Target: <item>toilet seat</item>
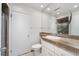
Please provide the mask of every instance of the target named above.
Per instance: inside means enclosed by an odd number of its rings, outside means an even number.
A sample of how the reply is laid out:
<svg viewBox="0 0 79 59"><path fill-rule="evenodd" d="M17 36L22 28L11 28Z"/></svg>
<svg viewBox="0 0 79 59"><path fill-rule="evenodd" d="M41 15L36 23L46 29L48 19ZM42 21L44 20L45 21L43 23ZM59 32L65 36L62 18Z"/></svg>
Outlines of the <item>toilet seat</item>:
<svg viewBox="0 0 79 59"><path fill-rule="evenodd" d="M41 48L41 44L36 44L32 45L32 47L33 51L35 49L40 49Z"/></svg>

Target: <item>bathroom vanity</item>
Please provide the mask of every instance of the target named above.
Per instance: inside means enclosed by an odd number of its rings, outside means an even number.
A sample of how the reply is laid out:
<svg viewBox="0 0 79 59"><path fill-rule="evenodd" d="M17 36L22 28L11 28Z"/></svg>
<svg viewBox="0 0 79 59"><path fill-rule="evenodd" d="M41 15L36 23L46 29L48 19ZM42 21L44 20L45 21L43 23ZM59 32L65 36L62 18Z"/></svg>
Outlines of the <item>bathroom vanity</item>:
<svg viewBox="0 0 79 59"><path fill-rule="evenodd" d="M47 56L79 56L79 37L77 36L69 35L59 34L55 34L43 32L40 33L41 38L42 50L42 55Z"/></svg>

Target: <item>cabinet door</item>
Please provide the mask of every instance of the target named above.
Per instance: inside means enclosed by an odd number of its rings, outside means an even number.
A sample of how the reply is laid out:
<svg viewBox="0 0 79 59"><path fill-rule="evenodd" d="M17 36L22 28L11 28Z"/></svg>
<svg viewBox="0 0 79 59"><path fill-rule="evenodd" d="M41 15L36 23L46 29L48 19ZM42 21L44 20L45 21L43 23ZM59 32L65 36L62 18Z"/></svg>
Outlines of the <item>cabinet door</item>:
<svg viewBox="0 0 79 59"><path fill-rule="evenodd" d="M31 47L30 43L31 45L29 38L28 39L29 35L29 15L22 14L18 12L12 12L12 17L11 30L12 46L11 49L12 47L12 55L19 55L25 53L26 50L31 48Z"/></svg>
<svg viewBox="0 0 79 59"><path fill-rule="evenodd" d="M45 41L41 40L42 42L42 54L45 56L54 56L54 45L51 44Z"/></svg>

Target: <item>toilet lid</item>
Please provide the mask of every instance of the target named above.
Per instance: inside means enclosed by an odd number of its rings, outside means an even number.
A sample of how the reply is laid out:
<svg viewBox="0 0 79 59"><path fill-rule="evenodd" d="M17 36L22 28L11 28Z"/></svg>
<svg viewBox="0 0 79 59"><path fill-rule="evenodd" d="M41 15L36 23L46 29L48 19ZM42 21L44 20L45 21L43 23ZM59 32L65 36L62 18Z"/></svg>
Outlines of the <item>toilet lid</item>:
<svg viewBox="0 0 79 59"><path fill-rule="evenodd" d="M31 47L33 48L41 48L41 44L36 44Z"/></svg>

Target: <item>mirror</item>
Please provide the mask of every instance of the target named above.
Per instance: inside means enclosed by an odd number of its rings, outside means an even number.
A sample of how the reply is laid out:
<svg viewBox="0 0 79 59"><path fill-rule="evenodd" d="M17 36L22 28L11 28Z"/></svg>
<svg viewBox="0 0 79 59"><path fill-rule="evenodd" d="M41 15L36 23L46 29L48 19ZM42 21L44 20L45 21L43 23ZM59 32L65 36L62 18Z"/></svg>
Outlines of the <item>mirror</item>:
<svg viewBox="0 0 79 59"><path fill-rule="evenodd" d="M79 25L78 27L79 23L78 24L79 20L79 4L77 3L48 3L47 5L43 4L42 3L43 7L42 13L43 11L43 13L47 13L47 15L42 14L42 21L43 19L42 25L43 28L47 27L49 28L43 29L42 30L42 31L51 32L52 33L61 34L74 35L79 35L79 30L78 32L79 28ZM46 23L47 21L47 26L43 25L44 24ZM49 18L47 19L49 20L46 19L44 20L45 17Z"/></svg>

